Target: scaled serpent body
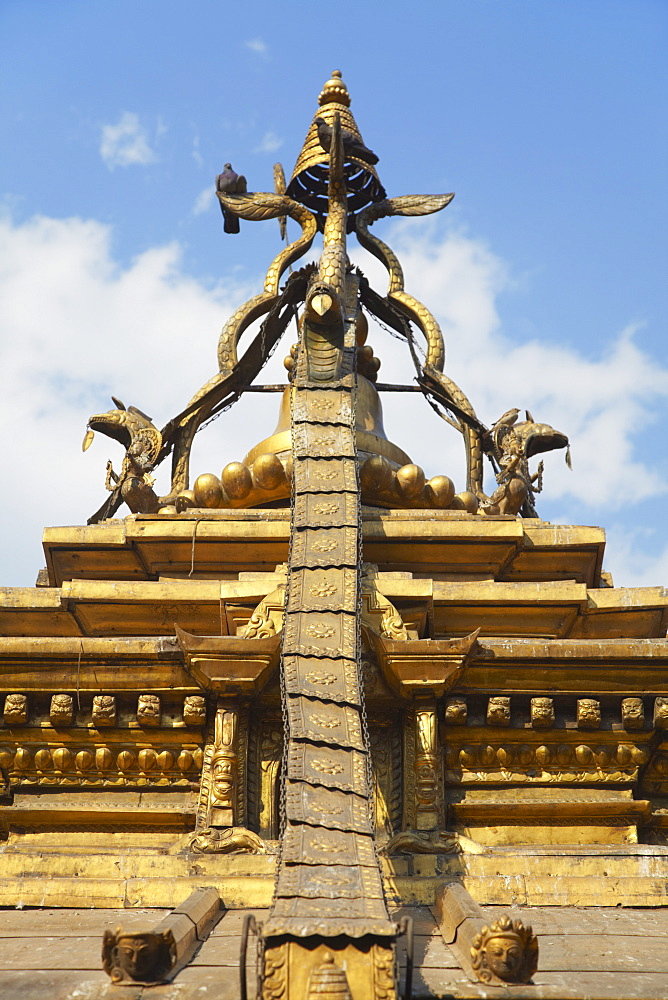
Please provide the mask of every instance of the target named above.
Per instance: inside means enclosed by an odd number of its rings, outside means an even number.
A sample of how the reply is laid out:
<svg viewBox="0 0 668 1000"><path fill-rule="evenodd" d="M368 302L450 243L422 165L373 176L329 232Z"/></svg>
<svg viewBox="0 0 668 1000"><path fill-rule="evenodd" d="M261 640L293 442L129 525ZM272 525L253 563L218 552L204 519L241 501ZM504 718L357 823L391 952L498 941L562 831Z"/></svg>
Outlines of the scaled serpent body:
<svg viewBox="0 0 668 1000"><path fill-rule="evenodd" d="M218 197L226 207L245 219L255 221L289 216L301 225L301 236L282 250L272 262L266 274L263 292L253 297L234 312L222 330L218 347L219 368L221 372L232 371L238 361L237 346L242 334L254 320L267 312L277 300L279 292L279 282L286 269L308 251L318 230L315 216L305 207L287 196L269 193L237 195L224 195L219 193Z"/></svg>
<svg viewBox="0 0 668 1000"><path fill-rule="evenodd" d="M430 214L445 208L453 198L453 194L439 195L410 195L381 201L369 206L356 217L356 230L360 243L384 265L389 275L387 300L396 306L401 313L420 328L426 340L426 354L424 372L437 386L445 400L451 400L459 410L470 417L473 424L480 425L473 407L463 391L443 372L445 358L444 339L438 323L426 306L405 291L403 270L397 257L388 245L370 233L368 227L380 218L391 216L413 216ZM459 425L465 441L467 460L467 489L477 496L484 496L483 489L482 438L481 431L460 418Z"/></svg>

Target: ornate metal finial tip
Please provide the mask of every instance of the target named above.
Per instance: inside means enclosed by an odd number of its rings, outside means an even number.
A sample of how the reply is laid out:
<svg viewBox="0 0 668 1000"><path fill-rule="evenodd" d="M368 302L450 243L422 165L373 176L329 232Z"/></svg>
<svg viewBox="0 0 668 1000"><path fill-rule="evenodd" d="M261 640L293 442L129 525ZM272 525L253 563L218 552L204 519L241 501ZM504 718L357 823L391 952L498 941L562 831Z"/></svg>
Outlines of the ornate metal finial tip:
<svg viewBox="0 0 668 1000"><path fill-rule="evenodd" d="M342 75L340 70L334 70L330 78L325 84L318 98L319 104L321 106L327 103L337 103L349 107L351 102L347 87L342 79Z"/></svg>

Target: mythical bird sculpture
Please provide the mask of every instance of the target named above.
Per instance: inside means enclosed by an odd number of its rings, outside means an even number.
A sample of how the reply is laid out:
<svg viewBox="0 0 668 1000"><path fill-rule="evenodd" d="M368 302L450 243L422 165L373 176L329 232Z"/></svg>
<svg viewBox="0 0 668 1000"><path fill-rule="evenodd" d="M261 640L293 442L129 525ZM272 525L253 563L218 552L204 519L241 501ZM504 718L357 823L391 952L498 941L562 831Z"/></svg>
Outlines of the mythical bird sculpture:
<svg viewBox="0 0 668 1000"><path fill-rule="evenodd" d="M536 454L559 448L567 448L566 461L571 468L569 442L567 436L546 424L537 423L526 410L526 420L516 424L519 411L514 408L502 416L483 437L483 448L496 462L499 468L496 478L498 486L492 495L481 502L481 510L488 514L521 514L528 517L537 517L534 502L534 495L542 491L543 461L539 463L536 473L532 474L529 468L529 459Z"/></svg>
<svg viewBox="0 0 668 1000"><path fill-rule="evenodd" d="M151 475L162 446L162 435L152 422L151 418L134 406L126 407L118 398L111 396L116 408L90 417L82 448L86 452L92 441L96 430L124 445L126 450L120 473L115 473L111 460L107 464L106 486L111 495L87 523L95 523L105 518L111 517L123 502L127 503L132 512L153 513L159 508L159 500L152 488L154 480Z"/></svg>

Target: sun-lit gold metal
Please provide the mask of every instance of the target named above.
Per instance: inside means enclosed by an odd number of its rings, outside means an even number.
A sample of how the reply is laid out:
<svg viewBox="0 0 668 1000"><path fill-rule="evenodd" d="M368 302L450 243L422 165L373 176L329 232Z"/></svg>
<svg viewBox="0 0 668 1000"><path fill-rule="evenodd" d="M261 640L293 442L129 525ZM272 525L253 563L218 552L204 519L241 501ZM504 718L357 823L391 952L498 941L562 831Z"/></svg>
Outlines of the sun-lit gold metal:
<svg viewBox="0 0 668 1000"><path fill-rule="evenodd" d="M292 779L306 781L346 791L354 792L359 795L365 794L367 779L367 761L364 754L354 749L345 749L339 746L324 749L309 743L302 744L294 742L290 748L288 762L288 777Z"/></svg>
<svg viewBox="0 0 668 1000"><path fill-rule="evenodd" d="M380 874L377 867L333 865L305 865L285 866L282 870L277 883L277 897L297 897L339 900L346 899L383 899L383 894Z"/></svg>
<svg viewBox="0 0 668 1000"><path fill-rule="evenodd" d="M345 702L358 706L361 702L361 691L357 668L355 660L329 657L321 657L316 664L311 657L285 654L283 659L286 690L289 694L296 694L300 692L307 696L320 698L335 702Z"/></svg>
<svg viewBox="0 0 668 1000"><path fill-rule="evenodd" d="M225 206L243 218L296 220L300 236L272 262L263 291L235 312L220 341L221 370L162 431L144 414L114 400L115 409L91 418L90 425L123 445L121 474L108 469L109 499L88 526L46 529L46 565L36 588L5 588L0 596L0 832L4 845L0 898L10 930L17 899L28 908L58 906L65 925L72 908L171 909L200 884L216 884L231 911L273 908L264 928L263 998L395 999L394 927L381 894L401 905L434 906L450 956L448 970L425 967L424 986L445 994L460 969L484 988L526 982L536 964L535 936L515 915L485 914L481 906L558 900L561 928L588 919L598 905L653 908L663 899L668 787L667 595L661 588L617 588L602 567L605 540L601 529L548 524L534 515L542 475L529 462L544 451L568 448L566 435L511 408L488 429L441 365L445 348L434 317L406 290L399 260L370 230L372 221L445 208L449 195L385 199L373 167L342 155L336 130L350 128L349 94L336 73L321 94L320 112L332 129L334 148L310 145L288 195L281 170L274 171L275 192L229 197ZM369 315L412 343L412 327L426 339L427 365L418 365L420 386L465 436L469 479L456 487L445 474L431 478L385 436L375 379L379 360L365 341ZM189 487L188 460L194 430L248 387L293 317L300 325L277 431L243 460L228 453ZM119 981L140 983L150 961L158 977L171 974L170 944L126 922L106 939L105 963ZM389 287L381 297L345 259L351 232L384 263ZM173 491L161 500L152 490L153 467L173 453ZM314 264L286 273L321 230L325 248ZM495 492L482 492L482 456L495 461ZM123 498L135 513L127 519L112 517ZM237 350L244 333L252 346Z"/></svg>
<svg viewBox="0 0 668 1000"><path fill-rule="evenodd" d="M502 985L515 982L527 983L538 968L538 943L530 925L524 925L521 920L513 919L505 915L492 922L489 926L484 925L474 938L471 947L471 963L478 979L484 983Z"/></svg>
<svg viewBox="0 0 668 1000"><path fill-rule="evenodd" d="M334 567L327 570L297 569L294 573L287 606L288 612L305 611L328 611L337 610L352 614L357 614L356 571L349 567Z"/></svg>
<svg viewBox="0 0 668 1000"><path fill-rule="evenodd" d="M277 300L280 280L287 268L307 252L311 245L316 232L314 217L307 209L287 196L267 193L236 195L218 195L220 200L242 218L252 221L261 221L289 216L300 224L302 231L301 236L281 251L271 263L266 273L263 292L249 300L230 317L221 334L218 351L219 366L222 371L233 369L237 361L237 343L243 332L254 320L266 313Z"/></svg>
<svg viewBox="0 0 668 1000"><path fill-rule="evenodd" d="M298 740L305 740L347 748L354 748L362 751L366 749L361 725L359 707L327 703L297 695L287 697L287 711L291 738ZM366 788L360 793L365 794Z"/></svg>
<svg viewBox="0 0 668 1000"><path fill-rule="evenodd" d="M345 942L328 940L305 948L295 941L288 941L270 950L265 963L266 974L263 984L262 1000L273 1000L277 997L292 996L314 1000L325 995L333 1000L350 1000L351 996L367 997L371 1000L396 1000L396 985L393 977L394 956L392 947L378 943L363 946ZM324 919L333 932L339 922L337 917Z"/></svg>
<svg viewBox="0 0 668 1000"><path fill-rule="evenodd" d="M324 226L329 207L325 199L328 175L329 153L324 150L319 140L316 118L320 117L331 127L338 116L341 127L361 140L361 135L355 119L350 110L350 95L339 71L335 71L319 96L319 106L307 133L302 149L297 159L288 188L288 194L305 204L317 214L320 228ZM351 207L358 211L364 206L384 197L385 193L374 166L352 154L347 160L345 175L349 190L347 212Z"/></svg>
<svg viewBox="0 0 668 1000"><path fill-rule="evenodd" d="M441 934L445 942L452 950L471 980L497 987L530 982L537 969L539 949L537 938L530 926L506 914L490 919L461 884L452 882L442 887L437 894L435 909Z"/></svg>
<svg viewBox="0 0 668 1000"><path fill-rule="evenodd" d="M387 439L383 425L382 407L379 395L373 385L364 378L360 377L358 384L355 427L357 452L361 460L374 455L382 455L397 466L402 466L410 462L409 456L400 448ZM291 448L291 430L290 407L296 391L288 386L283 395L277 426L273 434L253 447L243 460L244 464L249 466L262 454L274 454L285 457ZM320 414L324 420L326 411L321 409Z"/></svg>
<svg viewBox="0 0 668 1000"><path fill-rule="evenodd" d="M316 935L328 944L345 945L345 968L351 970L354 995L375 997L381 980L383 997L395 997L394 955L391 946L378 953L379 943L358 949L357 939L393 941L396 929L387 912L378 861L368 855L361 865L351 844L339 843L348 863L337 863L335 853L309 864L293 850L299 841L312 836L312 827L320 828L326 843L338 833L372 838L374 829L371 812L374 793L368 763L370 745L363 709L358 613L362 587L360 495L354 468L343 464L357 461L355 416L359 391L354 372L360 280L349 272L346 248L348 205L339 104L325 99L331 114L331 143L326 159L328 166L328 211L323 223L324 249L307 290L292 392L287 395L290 406L289 444L294 483L282 664L288 769L283 778L286 852L281 855L273 905L265 929L263 987L266 996L285 991L289 997L298 995L289 980L311 964L312 950L301 948L300 939ZM326 992L350 998L346 974L328 951L308 979L309 998ZM326 478L326 461L334 461L333 476ZM334 388L347 379L346 393Z"/></svg>
<svg viewBox="0 0 668 1000"><path fill-rule="evenodd" d="M348 831L343 831L332 829L324 830L320 827L304 825L289 827L286 831L283 846L283 856L285 860L293 862L302 861L306 864L322 864L333 863L349 865L353 864L374 867L376 863L373 840L371 836Z"/></svg>

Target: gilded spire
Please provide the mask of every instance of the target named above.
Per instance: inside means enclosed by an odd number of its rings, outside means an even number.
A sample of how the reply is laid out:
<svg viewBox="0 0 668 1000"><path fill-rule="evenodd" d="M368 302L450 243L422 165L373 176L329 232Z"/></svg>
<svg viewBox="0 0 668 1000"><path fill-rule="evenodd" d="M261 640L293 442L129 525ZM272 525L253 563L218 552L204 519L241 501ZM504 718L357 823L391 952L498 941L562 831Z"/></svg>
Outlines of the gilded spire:
<svg viewBox="0 0 668 1000"><path fill-rule="evenodd" d="M320 231L324 226L324 220L327 213L327 179L329 163L329 153L322 147L318 134L317 118L323 119L331 129L338 114L341 128L353 135L364 145L357 123L350 110L351 97L338 69L334 70L330 78L325 84L318 98L318 107L310 126L287 189L287 194L310 209L316 216ZM348 196L348 233L354 230L354 216L366 206L384 199L386 194L374 166L352 153L346 153L344 171Z"/></svg>

